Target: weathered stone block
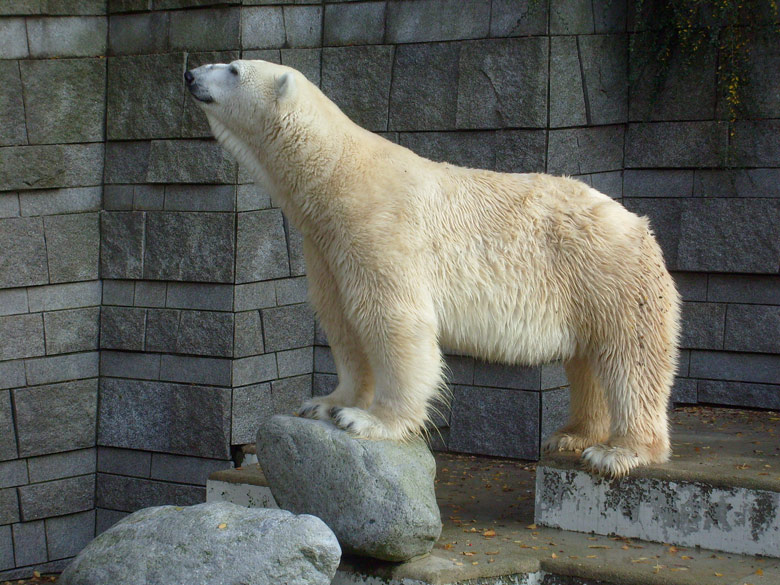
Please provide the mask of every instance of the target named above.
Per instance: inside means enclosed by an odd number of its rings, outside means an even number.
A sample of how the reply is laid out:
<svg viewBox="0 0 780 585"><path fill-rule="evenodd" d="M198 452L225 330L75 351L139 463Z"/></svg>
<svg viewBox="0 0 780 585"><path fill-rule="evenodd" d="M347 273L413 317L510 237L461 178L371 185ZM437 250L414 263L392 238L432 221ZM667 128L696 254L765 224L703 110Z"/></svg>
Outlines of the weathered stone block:
<svg viewBox="0 0 780 585"><path fill-rule="evenodd" d="M723 345L726 309L726 305L722 304L695 302L684 302L682 309L682 334L679 347L685 348L708 349L722 349Z"/></svg>
<svg viewBox="0 0 780 585"><path fill-rule="evenodd" d="M734 351L744 351L780 354L780 325L780 306L752 305L737 305L733 304L728 306L726 317L726 327L724 349Z"/></svg>
<svg viewBox="0 0 780 585"><path fill-rule="evenodd" d="M166 303L166 298L168 286L165 282L145 281L135 281L133 304L137 306L150 307L164 307Z"/></svg>
<svg viewBox="0 0 780 585"><path fill-rule="evenodd" d="M280 377L299 376L297 375L308 374L313 371L313 348L309 347L279 352L277 354L278 373ZM309 386L309 394L311 394L311 389Z"/></svg>
<svg viewBox="0 0 780 585"><path fill-rule="evenodd" d="M146 351L169 352L175 351L181 313L179 310L166 309L154 310L147 310L146 325L145 347Z"/></svg>
<svg viewBox="0 0 780 585"><path fill-rule="evenodd" d="M260 354L264 352L262 332L262 324L259 311L253 310L254 311L241 312L235 314L235 340L234 357L243 357Z"/></svg>
<svg viewBox="0 0 780 585"><path fill-rule="evenodd" d="M106 15L106 3L102 0L40 0L40 13L48 15ZM12 0L11 5L15 2ZM25 3L30 4L30 2Z"/></svg>
<svg viewBox="0 0 780 585"><path fill-rule="evenodd" d="M14 390L15 417L19 443L19 455L24 457L91 447L94 443L97 405L97 379L75 381Z"/></svg>
<svg viewBox="0 0 780 585"><path fill-rule="evenodd" d="M776 410L780 408L780 386L773 384L758 384L739 382L730 382L711 380L701 380L697 382L698 401L704 403Z"/></svg>
<svg viewBox="0 0 780 585"><path fill-rule="evenodd" d="M96 471L96 452L94 448L86 449L31 458L27 460L30 482L35 483L50 481L64 478L90 474Z"/></svg>
<svg viewBox="0 0 780 585"><path fill-rule="evenodd" d="M264 281L239 285L235 286L235 291L234 295L235 303L234 310L237 312L276 306L275 287L274 281Z"/></svg>
<svg viewBox="0 0 780 585"><path fill-rule="evenodd" d="M541 395L541 434L539 438L543 440L550 436L551 434L566 424L569 417L570 393L568 388L557 389L544 391Z"/></svg>
<svg viewBox="0 0 780 585"><path fill-rule="evenodd" d="M24 90L28 140L31 144L63 142L93 142L102 141L104 136L106 67L104 59L51 59L47 60L31 60L21 62L21 71Z"/></svg>
<svg viewBox="0 0 780 585"><path fill-rule="evenodd" d="M483 386L499 388L507 388L527 390L540 390L541 386L541 369L537 367L531 367L511 366L480 361L475 362L474 377L474 384L478 386Z"/></svg>
<svg viewBox="0 0 780 585"><path fill-rule="evenodd" d="M265 309L262 311L263 325L265 336L265 345L266 351L274 351L297 348L312 345L314 336L314 316L310 307L306 304L299 304L282 307Z"/></svg>
<svg viewBox="0 0 780 585"><path fill-rule="evenodd" d="M0 247L4 252L0 259L0 281L3 287L14 287L48 283L48 274L42 221L38 218L9 218L0 220Z"/></svg>
<svg viewBox="0 0 780 585"><path fill-rule="evenodd" d="M179 136L184 100L184 84L182 80L183 56L180 52L154 55L141 55L112 57L108 59L107 138L111 140L119 139L162 138Z"/></svg>
<svg viewBox="0 0 780 585"><path fill-rule="evenodd" d="M141 278L143 269L144 234L146 214L142 212L102 212L101 217L101 277L106 278Z"/></svg>
<svg viewBox="0 0 780 585"><path fill-rule="evenodd" d="M694 173L694 197L780 197L780 169L746 169L726 170L696 169Z"/></svg>
<svg viewBox="0 0 780 585"><path fill-rule="evenodd" d="M133 189L133 210L162 210L164 206L165 190L163 186L159 185L136 185Z"/></svg>
<svg viewBox="0 0 780 585"><path fill-rule="evenodd" d="M160 453L152 453L151 474L152 479L195 485L205 486L208 475L213 472L227 469L232 467L232 463L223 459L208 459Z"/></svg>
<svg viewBox="0 0 780 585"><path fill-rule="evenodd" d="M11 289L0 289L0 316L27 313L28 309L27 293L25 288L13 288Z"/></svg>
<svg viewBox="0 0 780 585"><path fill-rule="evenodd" d="M177 334L175 352L198 355L231 357L233 353L234 317L232 313L227 313L207 311L182 311Z"/></svg>
<svg viewBox="0 0 780 585"><path fill-rule="evenodd" d="M274 414L270 383L260 383L233 389L232 400L232 444L241 444L254 443L260 423Z"/></svg>
<svg viewBox="0 0 780 585"><path fill-rule="evenodd" d="M329 347L315 346L314 349L314 367L316 372L321 373L327 373L336 374L337 371L331 349Z"/></svg>
<svg viewBox="0 0 780 585"><path fill-rule="evenodd" d="M594 125L624 123L628 118L628 87L627 68L628 42L625 35L589 35L577 37L578 54L583 74L584 87L587 93L588 123Z"/></svg>
<svg viewBox="0 0 780 585"><path fill-rule="evenodd" d="M491 169L495 168L495 132L431 132L415 133L401 133L400 138L400 144L412 150L421 156L440 162L448 162L455 165L473 168Z"/></svg>
<svg viewBox="0 0 780 585"><path fill-rule="evenodd" d="M100 423L98 435L98 445L148 450L196 456L227 459L230 455L230 389L156 382L104 378L101 382ZM116 509L124 509L116 506L106 506Z"/></svg>
<svg viewBox="0 0 780 585"><path fill-rule="evenodd" d="M101 376L157 380L160 374L160 362L161 358L160 354L129 353L104 350L100 352L100 370Z"/></svg>
<svg viewBox="0 0 780 585"><path fill-rule="evenodd" d="M134 280L122 280L102 279L102 305L109 305L132 306L134 303Z"/></svg>
<svg viewBox="0 0 780 585"><path fill-rule="evenodd" d="M239 45L239 18L241 9L237 7L221 8L210 7L205 9L176 11L170 13L170 19L169 40L171 49L176 50L196 51L237 49Z"/></svg>
<svg viewBox="0 0 780 585"><path fill-rule="evenodd" d="M100 311L98 307L44 313L44 325L46 353L50 355L55 354L94 350L98 349L98 335L100 316Z"/></svg>
<svg viewBox="0 0 780 585"><path fill-rule="evenodd" d="M29 56L25 18L17 17L0 19L0 54L5 59L21 59Z"/></svg>
<svg viewBox="0 0 780 585"><path fill-rule="evenodd" d="M20 521L20 513L16 489L0 489L0 529L6 528L4 525L15 523ZM5 564L0 563L0 567L6 568ZM7 566L13 566L13 563ZM0 555L1 560L3 555Z"/></svg>
<svg viewBox="0 0 780 585"><path fill-rule="evenodd" d="M462 45L460 54L457 123L458 128L463 128L542 127L547 126L547 64L548 40L539 36L525 38L488 40L468 42Z"/></svg>
<svg viewBox="0 0 780 585"><path fill-rule="evenodd" d="M44 523L43 521L31 522L26 522L13 525L14 549L16 562L17 566L31 565L46 562L47 558L46 537Z"/></svg>
<svg viewBox="0 0 780 585"><path fill-rule="evenodd" d="M9 526L0 526L0 567L2 570L14 568L15 566L13 551L12 526L8 525Z"/></svg>
<svg viewBox="0 0 780 585"><path fill-rule="evenodd" d="M547 31L548 0L493 0L491 4L490 37L506 37L536 35L544 35Z"/></svg>
<svg viewBox="0 0 780 585"><path fill-rule="evenodd" d="M548 158L548 171L554 174L580 174L614 170L623 168L623 156L625 127L621 125L554 130L549 131Z"/></svg>
<svg viewBox="0 0 780 585"><path fill-rule="evenodd" d="M734 166L759 167L770 167L776 165L780 157L780 147L776 138L780 132L780 120L741 121L734 123L734 134L732 138L732 151L729 155L729 163Z"/></svg>
<svg viewBox="0 0 780 585"><path fill-rule="evenodd" d="M6 488L13 487L30 483L27 466L27 460L23 459L16 459L6 462L0 463L0 488Z"/></svg>
<svg viewBox="0 0 780 585"><path fill-rule="evenodd" d="M488 34L490 18L490 0L476 0L466 3L455 0L413 0L406 2L388 2L386 22L388 43L409 43L466 39L486 37Z"/></svg>
<svg viewBox="0 0 780 585"><path fill-rule="evenodd" d="M353 121L371 131L387 131L388 110L393 54L393 46L361 46L356 47L324 48L322 58L322 89Z"/></svg>
<svg viewBox="0 0 780 585"><path fill-rule="evenodd" d="M19 198L17 193L4 192L0 194L0 218L18 217L20 214Z"/></svg>
<svg viewBox="0 0 780 585"><path fill-rule="evenodd" d="M5 89L0 96L0 116L5 122L0 128L0 146L18 145L27 144L27 134L25 122L25 113L19 63L15 61L3 60L0 64L0 83ZM7 31L2 31L4 23L15 19L5 19L0 21L0 44L0 54L6 57L11 51L3 46L12 34ZM24 19L18 19L21 23L22 34L24 34Z"/></svg>
<svg viewBox="0 0 780 585"><path fill-rule="evenodd" d="M17 457L17 446L13 420L12 409L10 398L10 392L6 390L0 390L0 461L5 460L13 459ZM21 376L21 380L7 381L0 385L4 386L9 384L14 385L24 385L24 373L22 367ZM0 375L6 374L10 368L6 368L4 364L0 364ZM20 373L18 367L9 373L16 376ZM21 362L10 362L13 364L17 364L21 365Z"/></svg>
<svg viewBox="0 0 780 585"><path fill-rule="evenodd" d="M363 3L325 4L324 22L323 45L331 46L379 44L383 42L384 35L386 2L367 2Z"/></svg>
<svg viewBox="0 0 780 585"><path fill-rule="evenodd" d="M19 495L23 520L26 522L54 516L60 516L90 510L94 507L95 499L95 478L93 474L19 487Z"/></svg>
<svg viewBox="0 0 780 585"><path fill-rule="evenodd" d="M35 312L101 305L101 281L80 282L28 288L28 299L30 311Z"/></svg>
<svg viewBox="0 0 780 585"><path fill-rule="evenodd" d="M776 384L780 376L780 356L776 355L704 351L691 351L690 377L714 380L748 382Z"/></svg>
<svg viewBox="0 0 780 585"><path fill-rule="evenodd" d="M72 557L80 552L95 537L95 510L60 517L48 518L45 522L48 550L48 558L52 560Z"/></svg>
<svg viewBox="0 0 780 585"><path fill-rule="evenodd" d="M452 43L434 43L402 46L396 48L390 101L389 130L444 130L454 128L457 104L459 45Z"/></svg>
<svg viewBox="0 0 780 585"><path fill-rule="evenodd" d="M138 477L150 477L151 469L151 453L146 451L141 451L122 449L107 447L98 447L98 456L97 469L99 472L108 473Z"/></svg>
<svg viewBox="0 0 780 585"><path fill-rule="evenodd" d="M237 185L237 194L236 211L254 211L260 209L266 209L271 207L270 196L264 188L254 183ZM309 51L307 50L296 50L299 51Z"/></svg>
<svg viewBox="0 0 780 585"><path fill-rule="evenodd" d="M101 534L120 520L129 514L121 511L102 509L104 508L96 508L96 535Z"/></svg>
<svg viewBox="0 0 780 585"><path fill-rule="evenodd" d="M708 278L706 273L683 273L678 272L672 273L678 292L684 301L707 301Z"/></svg>
<svg viewBox="0 0 780 585"><path fill-rule="evenodd" d="M268 381L278 377L276 360L274 354L270 353L266 354L254 356L233 360L232 369L232 379L234 387Z"/></svg>
<svg viewBox="0 0 780 585"><path fill-rule="evenodd" d="M100 185L103 166L103 153L104 147L102 143L91 144L68 144L25 146L0 148L0 183L6 190L17 190Z"/></svg>
<svg viewBox="0 0 780 585"><path fill-rule="evenodd" d="M587 0L550 0L550 34L555 35L565 34L570 35L574 34L585 35L594 33L594 24L593 3Z"/></svg>
<svg viewBox="0 0 780 585"><path fill-rule="evenodd" d="M582 78L583 69L582 58L580 54L580 37L571 36L551 37L550 38L550 126L557 127L584 125L589 122L588 116L591 112L586 108L585 91L586 87Z"/></svg>
<svg viewBox="0 0 780 585"><path fill-rule="evenodd" d="M287 244L289 252L290 262L290 268L291 276L301 276L306 274L305 260L303 252L303 235L296 227L285 220L285 225L287 236Z"/></svg>
<svg viewBox="0 0 780 585"><path fill-rule="evenodd" d="M614 0L609 2L596 2L592 4L594 19L595 31L597 34L602 33L615 33L626 32L627 10L627 0Z"/></svg>
<svg viewBox="0 0 780 585"><path fill-rule="evenodd" d="M449 448L455 451L487 455L533 459L539 455L539 393L514 390L494 389L487 391L483 388L468 386L455 386L452 409Z"/></svg>
<svg viewBox="0 0 780 585"><path fill-rule="evenodd" d="M681 404L694 404L698 403L696 384L695 380L679 377L675 377L671 391L671 402L676 405Z"/></svg>
<svg viewBox="0 0 780 585"><path fill-rule="evenodd" d="M624 197L690 197L694 194L693 189L693 181L694 171L686 170L626 170L624 174Z"/></svg>
<svg viewBox="0 0 780 585"><path fill-rule="evenodd" d="M333 392L337 386L338 381L336 375L315 373L313 377L313 396L322 396L327 395Z"/></svg>
<svg viewBox="0 0 780 585"><path fill-rule="evenodd" d="M29 191L19 193L19 199L22 216L50 215L69 213L77 213L91 211L99 211L101 203L101 186L92 187Z"/></svg>
<svg viewBox="0 0 780 585"><path fill-rule="evenodd" d="M272 391L272 401L274 414L294 415L297 410L304 401L312 397L312 378L308 375L301 375L272 381L271 385Z"/></svg>
<svg viewBox="0 0 780 585"><path fill-rule="evenodd" d="M626 168L643 168L666 167L672 168L689 167L716 167L725 165L728 137L728 129L726 123L705 121L707 122L629 123L626 135L625 164ZM690 148L690 144L696 144L698 148Z"/></svg>
<svg viewBox="0 0 780 585"><path fill-rule="evenodd" d="M101 56L106 54L107 46L107 18L102 16L89 17L81 16L80 17L34 18L27 18L27 33L30 52L30 57L70 57Z"/></svg>
<svg viewBox="0 0 780 585"><path fill-rule="evenodd" d="M631 86L630 103L630 121L712 120L715 116L716 89L716 52L706 43L695 52L675 55L669 61L669 69L660 87L657 86L661 66L653 59L644 57L651 54L652 48L649 44L656 33L641 33L634 38L636 44L632 58L631 68L635 72L642 72Z"/></svg>
<svg viewBox="0 0 780 585"><path fill-rule="evenodd" d="M282 305L296 304L306 302L308 298L308 283L306 277L283 279L275 281L277 304Z"/></svg>
<svg viewBox="0 0 780 585"><path fill-rule="evenodd" d="M678 269L691 271L775 273L780 262L780 207L770 199L693 199L683 211L680 220L680 240L678 252Z"/></svg>
<svg viewBox="0 0 780 585"><path fill-rule="evenodd" d="M242 213L238 215L236 266L236 282L241 283L289 276L289 261L281 210L273 209L261 211Z"/></svg>
<svg viewBox="0 0 780 585"><path fill-rule="evenodd" d="M775 27L769 27L761 29L754 28L750 44L750 50L747 54L748 61L747 68L747 78L751 81L740 88L740 103L738 107L739 117L745 119L753 119L776 118L780 117L780 96L776 90L778 78L777 73L780 69L780 51ZM728 109L723 94L719 95L718 111L719 117L726 117Z"/></svg>
<svg viewBox="0 0 780 585"><path fill-rule="evenodd" d="M104 175L106 184L125 183L137 183L145 181L148 172L151 143L147 141L130 141L114 142L108 141L106 146L105 171Z"/></svg>
<svg viewBox="0 0 780 585"><path fill-rule="evenodd" d="M713 302L723 302L769 304L780 305L780 277L774 276L726 275L711 274L709 278L709 284L707 292L707 299Z"/></svg>
<svg viewBox="0 0 780 585"><path fill-rule="evenodd" d="M233 258L235 246L233 217L229 214L215 213L161 212L148 212L146 222L146 240L143 276L149 279L230 282L233 278Z"/></svg>
<svg viewBox="0 0 780 585"><path fill-rule="evenodd" d="M322 6L283 6L283 13L286 41L284 46L295 48L307 48L320 47L322 40L322 32L323 10Z"/></svg>
<svg viewBox="0 0 780 585"><path fill-rule="evenodd" d="M142 351L144 347L146 313L145 309L106 306L102 308L100 322L100 348L110 349Z"/></svg>
<svg viewBox="0 0 780 585"><path fill-rule="evenodd" d="M242 9L241 18L241 44L243 49L256 49L278 48L282 47L286 40L282 7L275 6L273 7L248 7Z"/></svg>
<svg viewBox="0 0 780 585"><path fill-rule="evenodd" d="M45 354L43 331L43 322L41 314L23 314L0 317L0 360L7 360L41 355Z"/></svg>
<svg viewBox="0 0 780 585"><path fill-rule="evenodd" d="M149 168L146 180L152 183L202 183L209 184L234 183L236 176L236 164L222 148L214 141L188 140L159 140L152 142L150 156Z"/></svg>
<svg viewBox="0 0 780 585"><path fill-rule="evenodd" d="M154 12L120 15L113 15L109 20L108 51L110 55L137 55L147 53L162 53L168 49L169 12Z"/></svg>
<svg viewBox="0 0 780 585"><path fill-rule="evenodd" d="M232 311L233 303L233 285L172 282L168 284L166 306L171 308L198 309L221 311Z"/></svg>
<svg viewBox="0 0 780 585"><path fill-rule="evenodd" d="M98 506L126 512L132 512L146 507L166 505L189 506L205 502L205 487L193 486L106 474L98 474L96 500Z"/></svg>
<svg viewBox="0 0 780 585"><path fill-rule="evenodd" d="M99 251L100 241L98 213L82 213L44 217L44 225L49 271L49 278L51 283L91 280L98 278Z"/></svg>
<svg viewBox="0 0 780 585"><path fill-rule="evenodd" d="M26 375L28 385L48 384L57 382L97 377L99 369L99 352L86 352L34 359L27 359L25 363Z"/></svg>
<svg viewBox="0 0 780 585"><path fill-rule="evenodd" d="M680 236L680 224L685 205L685 201L675 198L656 199L652 198L625 198L623 204L627 209L639 215L648 217L657 240L663 252L667 268L671 270L678 270L678 252Z"/></svg>
<svg viewBox="0 0 780 585"><path fill-rule="evenodd" d="M231 378L231 360L203 357L195 357L175 355L161 355L160 374L161 380L191 384L204 384L218 386L229 386Z"/></svg>
<svg viewBox="0 0 780 585"><path fill-rule="evenodd" d="M165 188L165 198L164 209L170 211L234 211L236 199L236 187L232 185L203 186L199 185L170 185Z"/></svg>

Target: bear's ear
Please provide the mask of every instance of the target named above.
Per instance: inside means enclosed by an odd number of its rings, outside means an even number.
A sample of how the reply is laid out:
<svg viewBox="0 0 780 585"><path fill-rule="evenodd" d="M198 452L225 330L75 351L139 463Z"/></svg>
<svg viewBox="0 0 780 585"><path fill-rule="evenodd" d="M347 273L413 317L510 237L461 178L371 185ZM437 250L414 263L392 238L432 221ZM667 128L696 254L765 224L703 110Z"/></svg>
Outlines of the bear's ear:
<svg viewBox="0 0 780 585"><path fill-rule="evenodd" d="M286 99L290 97L294 94L296 87L296 82L293 74L289 72L286 72L275 79L275 86L277 99Z"/></svg>

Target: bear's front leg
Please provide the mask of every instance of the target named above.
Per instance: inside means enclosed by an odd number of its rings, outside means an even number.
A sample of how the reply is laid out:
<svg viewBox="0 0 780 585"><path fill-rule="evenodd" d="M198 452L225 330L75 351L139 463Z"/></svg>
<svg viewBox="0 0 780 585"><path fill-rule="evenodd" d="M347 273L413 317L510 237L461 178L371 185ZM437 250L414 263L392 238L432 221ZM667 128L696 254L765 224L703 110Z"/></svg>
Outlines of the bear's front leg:
<svg viewBox="0 0 780 585"><path fill-rule="evenodd" d="M366 317L354 323L369 359L374 379L374 400L368 408L336 406L330 409L330 416L337 426L359 437L370 439L402 440L421 434L429 417L429 405L443 384L441 352L438 345L436 320L432 302L424 291L408 291L399 286L385 290L375 286L357 302L372 306L372 310L365 312Z"/></svg>

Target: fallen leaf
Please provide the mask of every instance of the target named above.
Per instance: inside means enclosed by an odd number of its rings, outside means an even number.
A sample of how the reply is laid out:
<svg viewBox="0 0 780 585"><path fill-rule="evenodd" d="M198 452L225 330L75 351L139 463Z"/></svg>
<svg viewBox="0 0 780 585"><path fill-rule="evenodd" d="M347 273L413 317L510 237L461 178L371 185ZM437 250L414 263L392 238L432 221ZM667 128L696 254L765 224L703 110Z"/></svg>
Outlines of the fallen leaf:
<svg viewBox="0 0 780 585"><path fill-rule="evenodd" d="M682 555L680 558L683 560L692 560L692 557L686 555Z"/></svg>
<svg viewBox="0 0 780 585"><path fill-rule="evenodd" d="M722 577L723 575L722 573L716 572L713 574L717 577Z"/></svg>
<svg viewBox="0 0 780 585"><path fill-rule="evenodd" d="M763 570L759 568L755 572L755 574L760 576L764 574Z"/></svg>
<svg viewBox="0 0 780 585"><path fill-rule="evenodd" d="M589 545L588 548L593 549L610 549L611 547L607 545Z"/></svg>
<svg viewBox="0 0 780 585"><path fill-rule="evenodd" d="M496 550L498 551L487 551L483 554L490 555L496 555L500 554L500 551Z"/></svg>
<svg viewBox="0 0 780 585"><path fill-rule="evenodd" d="M473 552L465 551L461 553L461 554L465 556L473 556L476 554Z"/></svg>
<svg viewBox="0 0 780 585"><path fill-rule="evenodd" d="M585 558L594 559L599 557L596 555L587 555Z"/></svg>
<svg viewBox="0 0 780 585"><path fill-rule="evenodd" d="M557 555L554 553L552 553L551 556L552 559L557 559Z"/></svg>
<svg viewBox="0 0 780 585"><path fill-rule="evenodd" d="M222 523L218 525L218 529L220 529L221 530L226 528L227 526L227 524L226 523Z"/></svg>
<svg viewBox="0 0 780 585"><path fill-rule="evenodd" d="M496 532L492 529L487 529L489 530L486 530L482 533L483 537L490 538L494 537L496 536Z"/></svg>
<svg viewBox="0 0 780 585"><path fill-rule="evenodd" d="M527 526L526 525L526 529L532 530L536 530L538 528L536 524L531 524Z"/></svg>

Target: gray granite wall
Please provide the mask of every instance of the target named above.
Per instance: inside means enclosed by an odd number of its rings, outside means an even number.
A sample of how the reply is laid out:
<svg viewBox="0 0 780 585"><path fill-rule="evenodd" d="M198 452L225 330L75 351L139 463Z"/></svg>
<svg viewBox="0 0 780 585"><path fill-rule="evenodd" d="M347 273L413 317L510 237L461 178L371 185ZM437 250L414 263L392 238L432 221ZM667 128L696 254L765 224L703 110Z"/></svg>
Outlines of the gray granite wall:
<svg viewBox="0 0 780 585"><path fill-rule="evenodd" d="M780 409L780 142L780 96L777 92L780 44L761 34L751 62L756 81L748 90L739 122L730 129L723 102L716 96L717 54L703 51L692 73L674 69L658 100L648 99L647 76L628 91L629 56L625 1L425 0L359 2L243 0L14 0L0 3L0 107L4 123L0 128L0 580L59 567L95 534L129 512L149 504L202 502L207 473L230 466L239 446L253 441L258 419L276 412L290 412L305 396L330 392L336 380L327 342L307 306L300 237L248 176L210 138L206 121L186 94L181 79L185 69L207 62L257 57L298 67L360 124L429 158L502 171L538 171L574 175L650 218L685 299L682 362L674 400ZM438 449L534 459L541 439L564 420L569 397L560 365L531 368L496 366L461 356L448 356L453 403L432 435Z"/></svg>

